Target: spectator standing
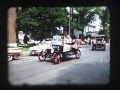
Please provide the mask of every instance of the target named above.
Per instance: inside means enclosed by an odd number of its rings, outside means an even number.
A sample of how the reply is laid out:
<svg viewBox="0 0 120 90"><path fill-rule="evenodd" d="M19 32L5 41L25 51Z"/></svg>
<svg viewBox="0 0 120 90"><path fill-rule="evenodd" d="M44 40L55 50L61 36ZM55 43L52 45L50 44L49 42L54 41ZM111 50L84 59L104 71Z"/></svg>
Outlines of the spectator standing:
<svg viewBox="0 0 120 90"><path fill-rule="evenodd" d="M24 34L18 34L18 39L20 44L24 44Z"/></svg>
<svg viewBox="0 0 120 90"><path fill-rule="evenodd" d="M89 40L89 45L91 45L91 37Z"/></svg>
<svg viewBox="0 0 120 90"><path fill-rule="evenodd" d="M89 44L90 38L88 36L87 41L88 46Z"/></svg>
<svg viewBox="0 0 120 90"><path fill-rule="evenodd" d="M29 42L29 38L25 33L24 40L24 44L27 44L28 40Z"/></svg>

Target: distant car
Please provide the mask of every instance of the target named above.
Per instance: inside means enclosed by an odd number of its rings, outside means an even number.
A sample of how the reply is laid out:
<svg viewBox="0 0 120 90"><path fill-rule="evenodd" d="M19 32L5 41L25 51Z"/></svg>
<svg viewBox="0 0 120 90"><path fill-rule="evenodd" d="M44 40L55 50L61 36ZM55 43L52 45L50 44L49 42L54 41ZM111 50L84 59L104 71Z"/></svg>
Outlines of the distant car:
<svg viewBox="0 0 120 90"><path fill-rule="evenodd" d="M31 40L26 43L30 46L34 46L39 44L41 42L39 41Z"/></svg>
<svg viewBox="0 0 120 90"><path fill-rule="evenodd" d="M85 42L80 39L74 39L74 42L78 45L85 45Z"/></svg>
<svg viewBox="0 0 120 90"><path fill-rule="evenodd" d="M106 35L97 35L94 40L92 46L92 50L101 49L105 51L106 47L106 41L104 40L104 36Z"/></svg>

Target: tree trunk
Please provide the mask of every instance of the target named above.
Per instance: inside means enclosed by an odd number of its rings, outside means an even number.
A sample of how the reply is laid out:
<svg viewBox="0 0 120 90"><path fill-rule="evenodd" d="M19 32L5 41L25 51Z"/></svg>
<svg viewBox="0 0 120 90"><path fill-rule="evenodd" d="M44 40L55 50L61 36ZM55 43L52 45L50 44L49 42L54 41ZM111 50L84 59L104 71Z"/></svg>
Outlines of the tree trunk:
<svg viewBox="0 0 120 90"><path fill-rule="evenodd" d="M7 24L8 28L7 26L8 34L8 46L11 47L17 47L16 38L16 15L17 17L16 12L16 7L12 7L8 9L8 26Z"/></svg>

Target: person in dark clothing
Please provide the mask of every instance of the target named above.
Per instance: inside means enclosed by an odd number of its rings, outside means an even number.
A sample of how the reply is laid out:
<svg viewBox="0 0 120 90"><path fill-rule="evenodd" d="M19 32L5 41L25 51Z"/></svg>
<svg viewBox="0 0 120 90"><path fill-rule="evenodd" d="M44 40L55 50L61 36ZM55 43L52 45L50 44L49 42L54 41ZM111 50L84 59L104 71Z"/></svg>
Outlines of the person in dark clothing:
<svg viewBox="0 0 120 90"><path fill-rule="evenodd" d="M91 39L90 37L89 44L90 46L91 44Z"/></svg>
<svg viewBox="0 0 120 90"><path fill-rule="evenodd" d="M73 35L73 39L76 39L76 37L77 36Z"/></svg>
<svg viewBox="0 0 120 90"><path fill-rule="evenodd" d="M29 40L28 36L25 34L24 39L24 44L28 44L27 43Z"/></svg>

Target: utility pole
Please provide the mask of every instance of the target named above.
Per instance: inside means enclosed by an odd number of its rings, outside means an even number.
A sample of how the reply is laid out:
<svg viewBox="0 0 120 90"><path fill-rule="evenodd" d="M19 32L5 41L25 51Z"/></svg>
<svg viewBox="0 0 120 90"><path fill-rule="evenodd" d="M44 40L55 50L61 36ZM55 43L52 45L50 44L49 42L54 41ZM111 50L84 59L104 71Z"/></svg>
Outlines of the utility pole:
<svg viewBox="0 0 120 90"><path fill-rule="evenodd" d="M69 13L69 36L71 33L70 34L71 29L71 21L70 23L71 19L71 8L70 6Z"/></svg>

